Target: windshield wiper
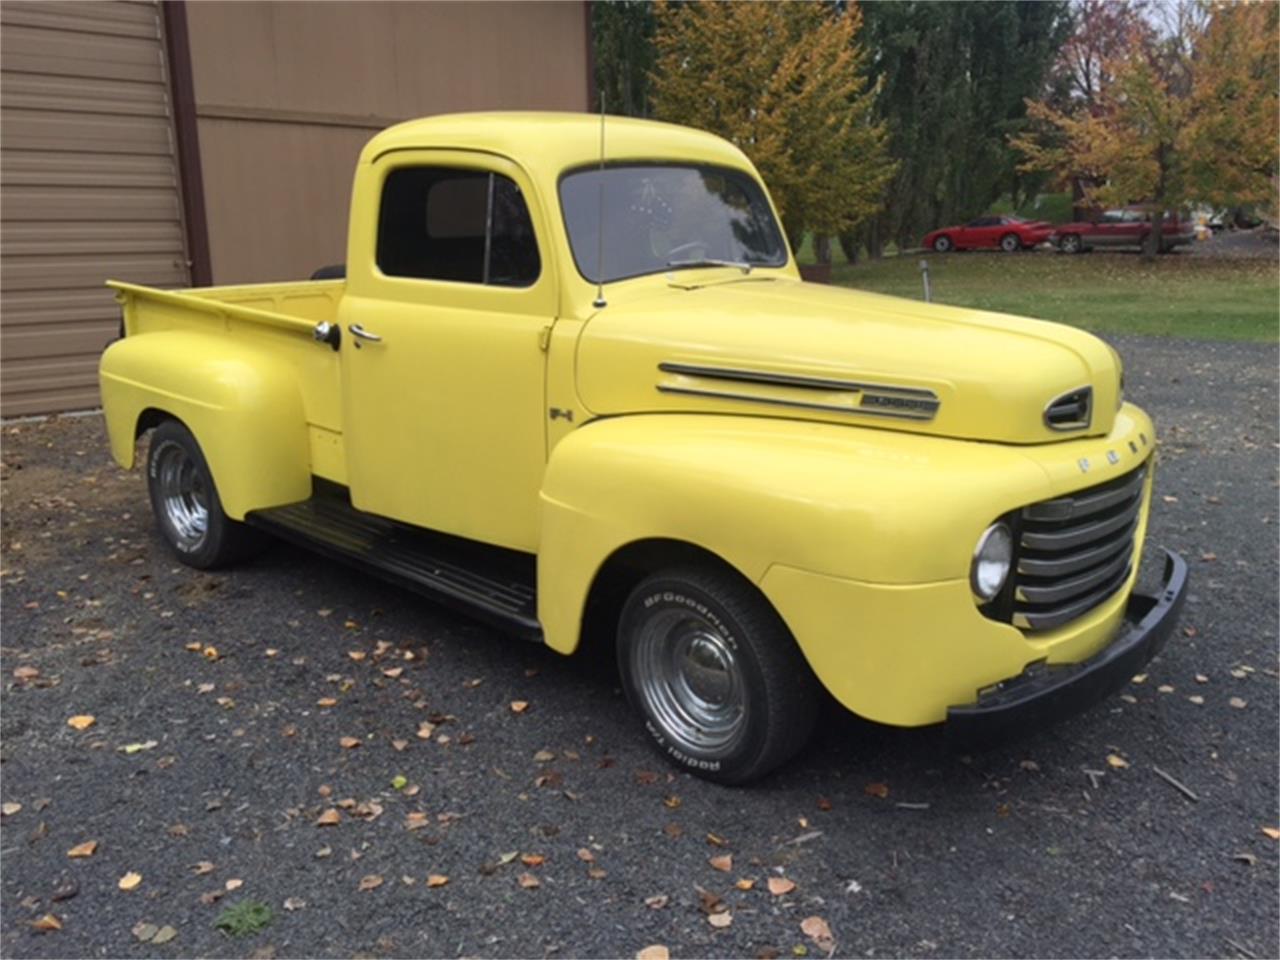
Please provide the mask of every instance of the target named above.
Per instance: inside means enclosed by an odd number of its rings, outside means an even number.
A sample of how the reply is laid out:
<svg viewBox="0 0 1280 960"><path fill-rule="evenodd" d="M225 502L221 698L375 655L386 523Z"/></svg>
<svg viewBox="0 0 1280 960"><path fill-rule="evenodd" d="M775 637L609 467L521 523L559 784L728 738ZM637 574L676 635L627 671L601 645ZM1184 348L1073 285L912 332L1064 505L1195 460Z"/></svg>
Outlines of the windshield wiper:
<svg viewBox="0 0 1280 960"><path fill-rule="evenodd" d="M742 271L744 275L749 275L753 268L753 264L742 261L736 261L708 258L690 258L692 259L673 260L667 261L667 267L703 267L707 266L736 268Z"/></svg>

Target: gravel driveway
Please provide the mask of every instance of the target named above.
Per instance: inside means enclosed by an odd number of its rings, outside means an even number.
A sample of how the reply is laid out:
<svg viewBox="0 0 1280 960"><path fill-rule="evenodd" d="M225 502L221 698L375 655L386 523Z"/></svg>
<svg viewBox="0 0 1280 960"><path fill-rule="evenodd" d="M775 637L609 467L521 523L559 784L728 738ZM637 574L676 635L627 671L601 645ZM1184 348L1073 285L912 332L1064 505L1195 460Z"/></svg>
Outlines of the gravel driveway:
<svg viewBox="0 0 1280 960"><path fill-rule="evenodd" d="M1129 392L1159 419L1164 447L1149 541L1184 552L1195 579L1182 627L1143 679L1089 714L996 751L967 757L948 752L937 729L902 731L873 726L829 708L813 745L797 760L752 789L728 790L672 773L645 745L606 658L568 659L496 634L393 588L283 545L243 568L208 575L177 566L153 534L142 478L109 463L98 416L3 426L2 876L0 950L4 956L627 956L656 943L678 956L816 956L826 951L801 929L807 917L825 920L838 955L1276 957L1279 953L1277 900L1277 764L1277 346L1133 339L1117 342L1129 365ZM214 926L225 909L252 899L272 909L264 928L235 938ZM765 882L785 877L795 889L775 896ZM41 933L31 923L49 914L61 928ZM95 718L84 731L67 725L74 715ZM1191 791L1194 800L1154 772L1157 767Z"/></svg>

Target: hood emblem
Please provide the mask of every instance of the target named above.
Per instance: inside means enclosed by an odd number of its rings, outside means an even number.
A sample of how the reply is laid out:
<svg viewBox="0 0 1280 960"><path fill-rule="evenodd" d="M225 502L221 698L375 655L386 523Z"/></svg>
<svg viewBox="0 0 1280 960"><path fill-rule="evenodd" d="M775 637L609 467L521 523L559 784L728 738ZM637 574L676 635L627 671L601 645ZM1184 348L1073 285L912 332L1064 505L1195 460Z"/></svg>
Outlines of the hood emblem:
<svg viewBox="0 0 1280 960"><path fill-rule="evenodd" d="M676 375L677 379L660 382L657 386L659 392L766 404L806 410L919 421L932 421L941 405L935 391L923 388L774 373L757 370L701 366L662 361L659 365L660 372ZM751 391L751 386L778 387L810 392L811 397ZM741 389L732 389L733 384L741 385Z"/></svg>

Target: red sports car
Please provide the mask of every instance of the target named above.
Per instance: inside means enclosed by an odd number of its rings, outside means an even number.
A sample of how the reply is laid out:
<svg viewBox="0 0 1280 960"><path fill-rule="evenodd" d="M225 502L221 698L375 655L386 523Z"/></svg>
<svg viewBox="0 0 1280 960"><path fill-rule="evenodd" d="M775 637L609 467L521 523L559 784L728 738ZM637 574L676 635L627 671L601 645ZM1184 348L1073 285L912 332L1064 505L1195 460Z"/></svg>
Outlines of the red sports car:
<svg viewBox="0 0 1280 960"><path fill-rule="evenodd" d="M1049 240L1054 231L1053 225L1045 221L1029 221L1013 216L990 215L976 218L965 225L938 229L923 237L923 247L940 253L968 249L997 248L1010 253L1031 248Z"/></svg>

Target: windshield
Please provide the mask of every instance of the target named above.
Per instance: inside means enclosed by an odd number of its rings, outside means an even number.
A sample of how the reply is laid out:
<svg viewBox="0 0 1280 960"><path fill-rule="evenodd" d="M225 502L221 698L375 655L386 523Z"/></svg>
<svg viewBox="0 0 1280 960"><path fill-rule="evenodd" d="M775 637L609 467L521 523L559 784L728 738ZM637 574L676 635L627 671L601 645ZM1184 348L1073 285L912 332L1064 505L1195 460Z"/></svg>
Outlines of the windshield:
<svg viewBox="0 0 1280 960"><path fill-rule="evenodd" d="M580 273L590 282L606 282L698 265L783 266L787 260L786 245L760 185L746 173L710 166L640 165L578 170L561 178L560 197L573 255ZM604 228L603 270L599 269L601 220ZM603 183L603 217L599 207Z"/></svg>

